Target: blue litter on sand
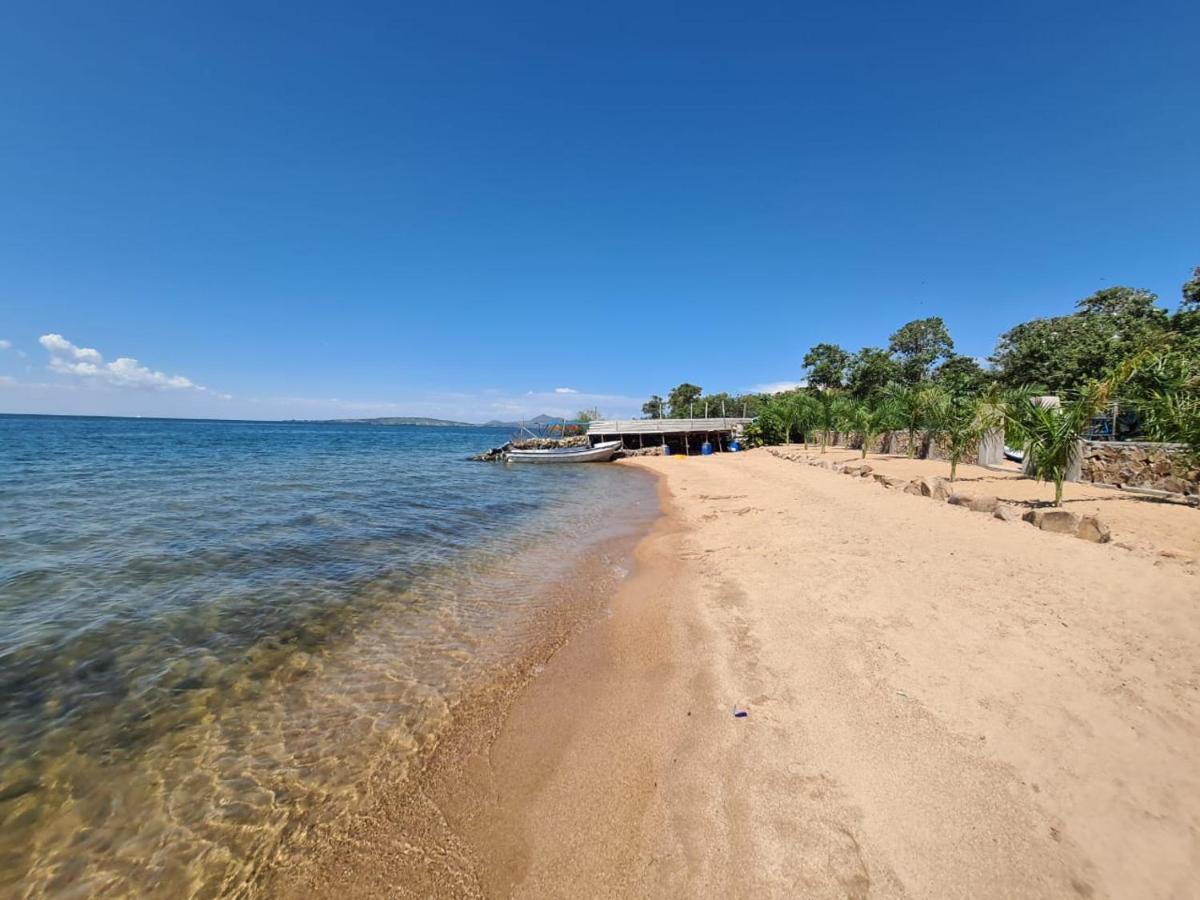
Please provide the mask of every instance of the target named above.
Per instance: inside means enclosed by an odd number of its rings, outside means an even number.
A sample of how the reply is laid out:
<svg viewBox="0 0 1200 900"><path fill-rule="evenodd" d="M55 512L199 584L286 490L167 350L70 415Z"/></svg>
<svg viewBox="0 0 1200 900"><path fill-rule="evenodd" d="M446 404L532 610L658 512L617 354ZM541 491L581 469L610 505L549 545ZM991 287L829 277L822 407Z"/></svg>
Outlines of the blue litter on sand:
<svg viewBox="0 0 1200 900"><path fill-rule="evenodd" d="M733 713L735 717L743 718L748 716L748 712L740 710Z"/></svg>

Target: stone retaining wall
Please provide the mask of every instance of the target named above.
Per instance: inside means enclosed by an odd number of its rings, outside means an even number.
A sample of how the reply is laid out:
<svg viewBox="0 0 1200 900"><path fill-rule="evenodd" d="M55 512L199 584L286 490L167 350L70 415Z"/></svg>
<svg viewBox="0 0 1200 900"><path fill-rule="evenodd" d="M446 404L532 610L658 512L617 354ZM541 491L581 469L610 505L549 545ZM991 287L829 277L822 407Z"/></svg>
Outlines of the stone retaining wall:
<svg viewBox="0 0 1200 900"><path fill-rule="evenodd" d="M1084 441L1081 456L1080 481L1153 489L1188 495L1200 495L1200 464L1188 458L1180 445L1140 442L1108 442Z"/></svg>

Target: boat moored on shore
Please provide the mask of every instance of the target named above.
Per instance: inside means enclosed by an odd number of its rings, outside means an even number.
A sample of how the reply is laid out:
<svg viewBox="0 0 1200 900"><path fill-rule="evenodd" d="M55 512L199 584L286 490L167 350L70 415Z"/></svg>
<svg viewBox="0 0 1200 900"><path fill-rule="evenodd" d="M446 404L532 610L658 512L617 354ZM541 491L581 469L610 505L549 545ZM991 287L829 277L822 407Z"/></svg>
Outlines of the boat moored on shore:
<svg viewBox="0 0 1200 900"><path fill-rule="evenodd" d="M503 452L501 458L506 462L533 463L566 463L609 462L622 448L622 442L617 440L598 443L592 446L562 447L543 449L508 449Z"/></svg>

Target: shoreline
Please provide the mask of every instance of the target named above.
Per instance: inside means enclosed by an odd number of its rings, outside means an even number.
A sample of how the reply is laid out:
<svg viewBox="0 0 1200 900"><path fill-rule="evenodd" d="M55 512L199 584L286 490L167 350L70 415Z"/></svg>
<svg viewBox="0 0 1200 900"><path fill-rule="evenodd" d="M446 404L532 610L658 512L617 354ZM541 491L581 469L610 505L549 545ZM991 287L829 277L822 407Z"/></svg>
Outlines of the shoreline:
<svg viewBox="0 0 1200 900"><path fill-rule="evenodd" d="M441 831L439 880L386 818L322 877L282 896L647 896L1179 896L1200 874L1194 834L1200 826L1200 703L1196 696L1200 634L1194 573L1119 549L1052 535L753 452L694 460L648 458L619 463L656 474L662 515L634 549L635 567L615 595L547 654L541 672L486 689L434 755L408 811Z"/></svg>
<svg viewBox="0 0 1200 900"><path fill-rule="evenodd" d="M536 595L539 609L522 628L524 637L481 682L461 695L451 706L445 721L410 765L404 779L380 786L375 802L355 815L356 823L330 843L303 847L270 869L260 888L263 895L287 897L462 896L485 896L491 880L481 849L493 843L491 826L480 828L478 823L495 821L487 751L505 726L514 703L535 683L563 649L575 642L604 616L607 604L636 573L630 572L637 549L663 518L657 511L654 519L637 530L603 539L582 551L565 576L541 586ZM574 586L579 583L590 585L585 591Z"/></svg>

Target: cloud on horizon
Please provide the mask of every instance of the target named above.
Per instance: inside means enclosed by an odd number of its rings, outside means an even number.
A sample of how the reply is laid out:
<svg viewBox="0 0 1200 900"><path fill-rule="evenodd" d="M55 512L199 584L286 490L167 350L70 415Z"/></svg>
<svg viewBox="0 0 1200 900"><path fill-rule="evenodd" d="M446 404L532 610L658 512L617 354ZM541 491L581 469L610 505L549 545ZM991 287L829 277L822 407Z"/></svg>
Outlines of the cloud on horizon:
<svg viewBox="0 0 1200 900"><path fill-rule="evenodd" d="M639 414L642 398L569 387L549 387L532 389L488 388L455 391L397 387L393 396L329 394L254 394L242 390L237 398L208 389L183 375L155 370L128 356L108 361L97 348L76 344L57 332L40 336L38 343L50 355L46 369L56 377L37 380L6 374L0 377L4 412L80 415L161 415L179 417L236 418L267 420L357 418L388 416L422 416L477 423L493 420L516 421L543 414L573 418L580 409L598 409L606 416L623 418Z"/></svg>
<svg viewBox="0 0 1200 900"><path fill-rule="evenodd" d="M807 386L807 381L803 380L799 381L783 381L756 385L751 389L753 393L776 394L798 389Z"/></svg>
<svg viewBox="0 0 1200 900"><path fill-rule="evenodd" d="M147 390L186 390L209 393L222 399L230 399L229 395L215 393L182 375L170 375L147 367L130 357L120 357L107 364L100 352L92 348L77 346L58 333L49 333L39 337L39 342L50 354L49 368L52 372L118 388L127 388Z"/></svg>

